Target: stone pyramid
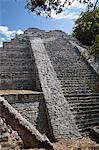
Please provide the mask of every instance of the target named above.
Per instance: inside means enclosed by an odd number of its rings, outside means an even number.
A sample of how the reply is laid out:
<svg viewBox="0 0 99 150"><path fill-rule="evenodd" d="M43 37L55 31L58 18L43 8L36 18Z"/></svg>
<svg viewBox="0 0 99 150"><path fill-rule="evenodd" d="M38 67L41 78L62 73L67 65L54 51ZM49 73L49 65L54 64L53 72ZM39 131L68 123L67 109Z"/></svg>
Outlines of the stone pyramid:
<svg viewBox="0 0 99 150"><path fill-rule="evenodd" d="M24 143L25 147L43 147L52 148L52 142L62 139L72 139L81 138L87 136L91 134L91 129L98 128L99 124L99 89L99 76L96 70L86 58L81 54L81 50L84 47L76 40L69 36L65 33L57 30L48 32L34 28L30 28L21 35L16 35L16 37L9 42L4 42L3 48L0 48L0 96L1 94L0 103L0 116L5 118L10 125L16 130L17 130Z"/></svg>

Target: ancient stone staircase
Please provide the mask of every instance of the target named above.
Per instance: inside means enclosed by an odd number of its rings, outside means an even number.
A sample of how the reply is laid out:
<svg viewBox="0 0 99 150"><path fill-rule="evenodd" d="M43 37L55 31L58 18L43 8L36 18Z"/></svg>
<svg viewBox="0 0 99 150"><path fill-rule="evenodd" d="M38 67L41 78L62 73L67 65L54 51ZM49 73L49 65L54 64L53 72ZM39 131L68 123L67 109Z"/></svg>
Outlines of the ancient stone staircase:
<svg viewBox="0 0 99 150"><path fill-rule="evenodd" d="M40 80L42 89L44 96L46 104L47 110L48 108L49 119L48 121L50 122L55 139L68 138L72 138L81 137L81 136L78 130L73 116L70 110L68 103L63 94L62 90L60 86L59 80L58 80L55 72L45 48L43 42L41 38L30 38L31 45L37 67Z"/></svg>
<svg viewBox="0 0 99 150"><path fill-rule="evenodd" d="M57 76L60 81L61 86L66 99L69 103L71 110L75 117L75 120L79 130L80 131L86 130L89 126L92 126L99 125L99 92L95 91L95 88L99 86L99 80L98 76L93 69L86 61L83 57L81 57L78 51L74 48L72 46L69 42L68 40L58 39L56 41L52 41L46 44L45 42L45 47L53 65L56 72Z"/></svg>

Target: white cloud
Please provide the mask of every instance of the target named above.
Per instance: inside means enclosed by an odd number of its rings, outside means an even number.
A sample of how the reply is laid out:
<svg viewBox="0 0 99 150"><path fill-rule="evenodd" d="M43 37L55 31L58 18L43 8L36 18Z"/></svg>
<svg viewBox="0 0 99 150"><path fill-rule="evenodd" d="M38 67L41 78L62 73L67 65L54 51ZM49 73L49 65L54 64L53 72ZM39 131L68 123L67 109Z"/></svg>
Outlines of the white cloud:
<svg viewBox="0 0 99 150"><path fill-rule="evenodd" d="M8 30L10 29L6 26L0 26L0 47L4 46L3 45L3 42L6 41L8 41L15 37L16 33L17 34L19 35L24 33L23 32L21 29L15 30Z"/></svg>
<svg viewBox="0 0 99 150"><path fill-rule="evenodd" d="M14 37L14 36L16 32L15 30L11 31L9 30L7 26L0 26L0 33L6 37L9 38L10 37Z"/></svg>
<svg viewBox="0 0 99 150"><path fill-rule="evenodd" d="M3 47L3 42L0 42L0 47Z"/></svg>
<svg viewBox="0 0 99 150"><path fill-rule="evenodd" d="M71 1L71 5L68 5L68 1L65 6L65 7L69 9L73 8L77 8L76 9L80 8L84 9L86 6L86 4L82 3L81 3L77 0L72 1L72 0Z"/></svg>
<svg viewBox="0 0 99 150"><path fill-rule="evenodd" d="M55 14L55 12L53 10L51 13L51 17L55 19L66 19L75 20L79 17L78 16L75 12L69 12L66 10L67 11L63 11L63 12L59 14Z"/></svg>
<svg viewBox="0 0 99 150"><path fill-rule="evenodd" d="M20 30L17 30L16 34L21 35L19 34L23 34L23 31L19 29Z"/></svg>
<svg viewBox="0 0 99 150"><path fill-rule="evenodd" d="M16 34L23 34L23 31L20 29L16 30L18 31L14 30L8 30L10 29L6 26L0 26L0 34L5 37L0 39L2 40L0 41L4 41L4 39L8 40L15 37Z"/></svg>
<svg viewBox="0 0 99 150"><path fill-rule="evenodd" d="M5 38L1 38L0 41L5 41Z"/></svg>

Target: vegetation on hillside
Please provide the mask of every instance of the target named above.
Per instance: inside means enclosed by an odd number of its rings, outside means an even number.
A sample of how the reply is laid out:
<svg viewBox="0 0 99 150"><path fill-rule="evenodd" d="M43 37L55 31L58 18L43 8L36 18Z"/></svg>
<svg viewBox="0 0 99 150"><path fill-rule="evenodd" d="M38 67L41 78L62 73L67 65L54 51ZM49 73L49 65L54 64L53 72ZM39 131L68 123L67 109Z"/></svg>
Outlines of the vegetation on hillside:
<svg viewBox="0 0 99 150"><path fill-rule="evenodd" d="M75 25L73 33L73 37L74 36L85 45L89 46L89 49L88 49L91 54L99 55L99 9L97 6L94 10L90 9L92 10L89 10L86 12L81 13L81 14L77 20L75 21Z"/></svg>

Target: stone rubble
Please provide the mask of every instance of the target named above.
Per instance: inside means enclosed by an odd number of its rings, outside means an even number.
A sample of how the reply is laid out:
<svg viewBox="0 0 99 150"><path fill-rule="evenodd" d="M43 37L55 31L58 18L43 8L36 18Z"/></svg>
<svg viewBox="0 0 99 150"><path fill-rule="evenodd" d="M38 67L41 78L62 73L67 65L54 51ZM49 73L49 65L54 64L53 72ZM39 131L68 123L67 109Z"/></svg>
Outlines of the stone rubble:
<svg viewBox="0 0 99 150"><path fill-rule="evenodd" d="M5 120L5 119L0 117L0 150L16 150L23 149L23 143L21 139L16 131L12 130L11 126L7 125L6 121Z"/></svg>

